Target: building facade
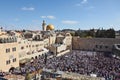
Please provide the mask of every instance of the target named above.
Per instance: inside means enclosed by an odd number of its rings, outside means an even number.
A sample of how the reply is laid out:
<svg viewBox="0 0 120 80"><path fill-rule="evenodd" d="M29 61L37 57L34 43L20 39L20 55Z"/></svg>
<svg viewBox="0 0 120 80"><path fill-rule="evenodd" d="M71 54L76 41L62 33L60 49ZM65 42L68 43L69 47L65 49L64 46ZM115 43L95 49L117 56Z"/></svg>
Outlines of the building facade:
<svg viewBox="0 0 120 80"><path fill-rule="evenodd" d="M17 38L14 36L7 35L7 33L5 32L0 32L0 53L1 59L0 57L0 62L1 66L0 64L0 70L3 71L10 71L8 70L12 67L18 67L19 65L18 50Z"/></svg>
<svg viewBox="0 0 120 80"><path fill-rule="evenodd" d="M61 33L62 36L63 34L62 40L60 36L56 36L58 35L54 30L54 26L51 24L50 24L46 26L45 20L44 22L43 20L42 26L43 30L41 31L3 31L1 27L0 30L0 54L1 58L0 59L0 63L3 65L0 65L0 70L6 72L7 72L12 68L20 67L19 66L20 64L24 62L27 62L27 60L31 60L32 59L37 58L41 55L46 53L51 52L55 53L55 55L62 53L60 52L65 53L69 51L68 49L70 49L67 47L71 46L72 42L72 36L68 33Z"/></svg>

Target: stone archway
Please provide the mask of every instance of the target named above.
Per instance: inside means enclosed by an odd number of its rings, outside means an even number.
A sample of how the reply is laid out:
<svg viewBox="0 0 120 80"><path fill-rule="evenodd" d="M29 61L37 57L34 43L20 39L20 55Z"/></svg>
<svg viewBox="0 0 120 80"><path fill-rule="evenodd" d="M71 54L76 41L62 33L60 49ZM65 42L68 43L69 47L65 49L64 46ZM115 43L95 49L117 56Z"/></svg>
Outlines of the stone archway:
<svg viewBox="0 0 120 80"><path fill-rule="evenodd" d="M9 70L9 72L13 73L15 69L15 67L11 67Z"/></svg>

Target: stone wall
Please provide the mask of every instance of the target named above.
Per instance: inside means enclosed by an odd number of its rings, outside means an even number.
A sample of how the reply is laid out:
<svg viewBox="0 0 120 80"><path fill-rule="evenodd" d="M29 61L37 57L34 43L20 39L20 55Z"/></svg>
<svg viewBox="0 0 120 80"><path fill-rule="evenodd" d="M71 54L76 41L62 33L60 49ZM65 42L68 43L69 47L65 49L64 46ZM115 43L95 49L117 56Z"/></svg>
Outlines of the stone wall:
<svg viewBox="0 0 120 80"><path fill-rule="evenodd" d="M87 38L73 37L72 40L72 49L75 50L84 50L97 51L102 51L111 52L114 44L120 44L120 39L112 38Z"/></svg>

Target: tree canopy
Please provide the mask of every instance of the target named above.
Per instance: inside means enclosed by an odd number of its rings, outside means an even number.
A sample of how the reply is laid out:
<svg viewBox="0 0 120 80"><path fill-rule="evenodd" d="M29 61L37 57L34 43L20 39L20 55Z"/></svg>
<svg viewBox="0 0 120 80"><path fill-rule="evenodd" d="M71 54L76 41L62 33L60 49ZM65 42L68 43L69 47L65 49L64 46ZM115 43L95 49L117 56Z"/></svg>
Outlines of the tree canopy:
<svg viewBox="0 0 120 80"><path fill-rule="evenodd" d="M101 29L95 30L96 29L84 30L84 31L79 29L76 31L75 32L75 36L85 37L89 37L102 38L115 38L115 30L111 28L106 30L105 29Z"/></svg>

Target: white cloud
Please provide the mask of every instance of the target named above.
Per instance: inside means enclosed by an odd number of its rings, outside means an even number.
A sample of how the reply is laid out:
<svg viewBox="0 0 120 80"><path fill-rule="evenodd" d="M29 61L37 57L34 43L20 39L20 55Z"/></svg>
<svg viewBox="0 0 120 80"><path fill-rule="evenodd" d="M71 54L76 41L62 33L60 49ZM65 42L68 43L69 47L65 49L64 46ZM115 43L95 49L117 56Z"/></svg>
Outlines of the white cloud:
<svg viewBox="0 0 120 80"><path fill-rule="evenodd" d="M22 7L21 10L28 11L34 11L36 9L33 7Z"/></svg>
<svg viewBox="0 0 120 80"><path fill-rule="evenodd" d="M63 20L62 23L65 24L70 24L70 25L74 24L78 24L79 22L78 21L68 20Z"/></svg>
<svg viewBox="0 0 120 80"><path fill-rule="evenodd" d="M41 18L46 18L46 16L41 16Z"/></svg>
<svg viewBox="0 0 120 80"><path fill-rule="evenodd" d="M89 0L84 0L80 3L82 4L86 4L88 1Z"/></svg>
<svg viewBox="0 0 120 80"><path fill-rule="evenodd" d="M47 16L47 18L51 19L55 19L55 16Z"/></svg>
<svg viewBox="0 0 120 80"><path fill-rule="evenodd" d="M49 19L55 19L57 17L50 15L46 16L41 16L41 18L43 18L46 19L44 18Z"/></svg>

